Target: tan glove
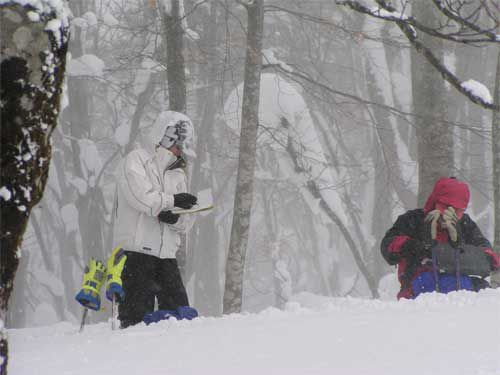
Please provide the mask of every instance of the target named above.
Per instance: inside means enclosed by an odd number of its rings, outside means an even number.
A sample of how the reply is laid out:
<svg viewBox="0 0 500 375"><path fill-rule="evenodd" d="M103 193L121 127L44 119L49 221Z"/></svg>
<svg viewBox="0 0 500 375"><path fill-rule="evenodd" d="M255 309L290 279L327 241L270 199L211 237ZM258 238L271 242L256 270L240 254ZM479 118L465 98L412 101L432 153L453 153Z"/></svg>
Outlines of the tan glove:
<svg viewBox="0 0 500 375"><path fill-rule="evenodd" d="M445 225L445 226L448 231L450 238L452 242L456 243L458 239L458 235L456 227L458 220L458 218L454 208L453 207L449 207L444 211L443 216L442 215Z"/></svg>
<svg viewBox="0 0 500 375"><path fill-rule="evenodd" d="M427 215L425 219L426 222L430 222L431 224L431 236L432 240L435 240L437 236L437 227L439 218L441 214L440 210L435 209L437 210L430 211Z"/></svg>

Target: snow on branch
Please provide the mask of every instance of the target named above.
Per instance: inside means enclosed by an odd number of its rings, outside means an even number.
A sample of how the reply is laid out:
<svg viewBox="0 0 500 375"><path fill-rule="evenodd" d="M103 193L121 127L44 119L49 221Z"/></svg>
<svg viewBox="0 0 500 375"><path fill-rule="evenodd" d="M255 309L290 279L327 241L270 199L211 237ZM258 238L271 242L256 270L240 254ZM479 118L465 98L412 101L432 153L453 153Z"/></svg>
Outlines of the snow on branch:
<svg viewBox="0 0 500 375"><path fill-rule="evenodd" d="M194 30L188 27L187 18L188 14L186 14L185 9L184 0L177 0L177 7L178 9L176 17L177 18L176 22L180 22L182 29L183 33L191 40L196 41L200 39L200 35ZM174 6L171 2L175 0L160 0L161 7L160 10L165 15L168 17L173 17ZM209 0L199 0L194 4L193 8L190 13L191 13L198 7L202 5Z"/></svg>
<svg viewBox="0 0 500 375"><path fill-rule="evenodd" d="M291 73L293 70L289 65L282 61L276 58L273 49L267 49L263 50L263 58L265 63L262 68L265 69L265 68L274 67L279 67L280 69Z"/></svg>
<svg viewBox="0 0 500 375"><path fill-rule="evenodd" d="M441 37L445 34L439 33L431 28L424 26L412 17L403 17L401 13L393 12L391 7L383 1L376 1L385 12L382 12L368 8L356 1L337 1L337 4L347 6L356 11L365 14L388 21L396 23L416 50L423 55L430 64L441 74L443 78L457 90L473 102L487 109L499 111L500 106L493 103L487 96L477 95L474 91L463 85L460 79L445 66L433 52L430 48L426 47L419 39L415 29L418 29L432 36ZM496 37L495 42L499 42ZM466 43L462 39L461 43ZM451 39L455 41L460 40Z"/></svg>
<svg viewBox="0 0 500 375"><path fill-rule="evenodd" d="M472 95L482 99L485 103L489 103L492 104L493 100L490 92L487 87L483 84L474 80L470 79L461 84L462 87Z"/></svg>
<svg viewBox="0 0 500 375"><path fill-rule="evenodd" d="M403 13L405 12L397 12L394 10L388 10L384 8L378 7L370 9L371 15L378 17L390 19L394 19L407 20L410 18Z"/></svg>
<svg viewBox="0 0 500 375"><path fill-rule="evenodd" d="M17 4L29 8L34 9L39 15L50 16L51 19L59 19L63 24L66 28L69 24L69 17L70 13L65 1L61 0L0 0L0 6L4 6L12 4Z"/></svg>
<svg viewBox="0 0 500 375"><path fill-rule="evenodd" d="M1 98L0 102L2 125L2 135L0 141L0 156L2 167L0 171L0 195L1 207L0 246L2 253L0 271L2 278L0 290L0 374L7 374L9 347L2 321L5 316L14 285L14 279L19 263L21 244L32 208L41 200L47 182L49 165L51 154L50 136L58 121L64 77L69 34L69 9L65 0L0 0L0 22L2 29L0 34L1 54Z"/></svg>
<svg viewBox="0 0 500 375"><path fill-rule="evenodd" d="M463 44L494 43L500 43L500 38L492 31L487 29L483 29L476 25L468 21L466 16L453 15L453 12L446 8L438 6L440 0L433 0L433 2L438 8L448 19L457 23L466 30L471 30L476 33L472 35L462 30L461 32L445 33L441 32L436 28L429 27L411 16L407 16L402 12L398 12L395 8L387 6L384 2L377 1L380 7L369 8L356 1L346 0L335 2L339 5L347 6L360 13L366 14L386 21L399 22L404 21L406 24L431 36ZM496 23L496 27L499 25Z"/></svg>
<svg viewBox="0 0 500 375"><path fill-rule="evenodd" d="M105 64L103 60L96 56L92 54L85 54L77 58L69 61L67 67L67 72L69 76L76 77L94 77L98 78L103 76L103 72L105 68Z"/></svg>
<svg viewBox="0 0 500 375"><path fill-rule="evenodd" d="M392 6L392 5L389 0L389 2L382 0L376 0L376 3L383 9L389 12L395 12L396 10L396 8Z"/></svg>
<svg viewBox="0 0 500 375"><path fill-rule="evenodd" d="M405 111L386 104L380 103L365 99L361 97L335 89L315 79L303 72L299 72L297 69L293 70L284 69L281 64L268 64L263 66L263 70L270 68L275 69L293 81L302 85L306 83L316 87L331 95L337 95L349 99L366 106L374 106L400 117L402 120L407 122L413 126L408 117L415 118L424 118L429 119L428 117ZM469 131L476 135L481 137L480 126L471 126L471 124L465 124L448 121L444 121L440 119L444 123Z"/></svg>
<svg viewBox="0 0 500 375"><path fill-rule="evenodd" d="M253 6L255 4L255 0L236 0L236 2L243 6L248 7Z"/></svg>
<svg viewBox="0 0 500 375"><path fill-rule="evenodd" d="M59 47L67 42L67 34L60 31L67 29L69 25L70 12L65 1L61 0L0 0L0 6L16 5L16 4L29 9L26 13L28 18L33 22L46 21L45 30L51 32L56 42Z"/></svg>

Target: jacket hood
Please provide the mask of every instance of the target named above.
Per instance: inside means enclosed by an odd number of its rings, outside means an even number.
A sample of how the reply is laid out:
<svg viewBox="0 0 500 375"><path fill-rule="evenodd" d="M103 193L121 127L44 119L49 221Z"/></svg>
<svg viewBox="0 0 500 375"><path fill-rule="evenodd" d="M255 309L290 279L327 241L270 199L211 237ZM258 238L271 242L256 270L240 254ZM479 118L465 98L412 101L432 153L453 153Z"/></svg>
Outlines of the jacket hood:
<svg viewBox="0 0 500 375"><path fill-rule="evenodd" d="M183 113L172 111L163 111L158 117L155 121L152 127L146 137L144 147L153 154L156 147L162 139L165 133L168 126L174 126L177 122L181 121L185 121L189 123L192 127L193 125L191 119Z"/></svg>
<svg viewBox="0 0 500 375"><path fill-rule="evenodd" d="M425 204L424 209L425 214L435 209L436 203L440 203L448 206L452 206L455 208L466 209L470 198L470 192L467 184L454 178L447 178L443 177L437 181L432 191Z"/></svg>

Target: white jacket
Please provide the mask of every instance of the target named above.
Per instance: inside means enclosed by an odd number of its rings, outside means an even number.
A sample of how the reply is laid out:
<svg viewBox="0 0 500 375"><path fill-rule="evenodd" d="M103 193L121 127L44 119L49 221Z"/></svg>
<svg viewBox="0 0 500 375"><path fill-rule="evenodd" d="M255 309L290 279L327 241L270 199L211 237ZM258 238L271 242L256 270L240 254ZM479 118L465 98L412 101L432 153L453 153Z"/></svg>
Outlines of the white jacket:
<svg viewBox="0 0 500 375"><path fill-rule="evenodd" d="M177 223L173 225L163 223L158 220L157 215L163 210L173 209L174 194L187 191L187 178L183 169L166 170L162 176L156 155L152 155L144 149L137 149L128 154L119 167L117 179L117 200L115 209L114 246L120 246L125 250L138 252L162 258L174 258L180 244L180 233L189 230L193 223L192 215L181 215ZM165 150L167 154L167 166L177 159L170 151Z"/></svg>

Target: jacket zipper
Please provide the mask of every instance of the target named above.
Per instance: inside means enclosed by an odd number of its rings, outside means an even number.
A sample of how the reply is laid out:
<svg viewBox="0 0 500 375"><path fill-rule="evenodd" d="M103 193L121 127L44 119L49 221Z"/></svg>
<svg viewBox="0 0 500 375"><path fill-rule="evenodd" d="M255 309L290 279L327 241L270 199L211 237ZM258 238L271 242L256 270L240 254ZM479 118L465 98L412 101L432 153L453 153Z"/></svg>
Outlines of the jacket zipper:
<svg viewBox="0 0 500 375"><path fill-rule="evenodd" d="M160 248L159 252L158 257L160 257L163 245L163 236L164 228L164 224L160 222L160 228L161 234L160 232L161 238Z"/></svg>
<svg viewBox="0 0 500 375"><path fill-rule="evenodd" d="M158 175L157 178L159 182L163 192L166 193L163 181L165 173L169 170L170 170L174 169L177 164L183 161L179 159L178 159L168 167L167 168L162 174L161 172L159 177ZM160 257L162 250L163 246L164 228L165 224L159 222L160 226L161 238L160 247L158 255L158 257ZM158 165L159 164L155 163L155 168L156 166L157 171L159 171Z"/></svg>
<svg viewBox="0 0 500 375"><path fill-rule="evenodd" d="M158 256L160 258L163 246L164 223L163 223L159 221L158 222L160 226L160 246ZM163 176L162 172L157 174L157 179L161 187L163 193L164 192L165 194L165 190L163 180ZM157 162L155 162L154 165L157 171L160 171L160 169Z"/></svg>

